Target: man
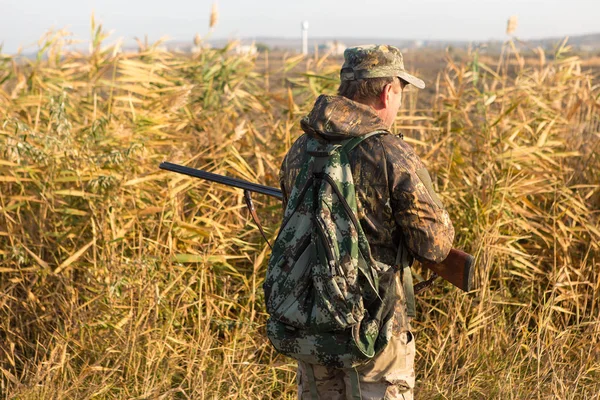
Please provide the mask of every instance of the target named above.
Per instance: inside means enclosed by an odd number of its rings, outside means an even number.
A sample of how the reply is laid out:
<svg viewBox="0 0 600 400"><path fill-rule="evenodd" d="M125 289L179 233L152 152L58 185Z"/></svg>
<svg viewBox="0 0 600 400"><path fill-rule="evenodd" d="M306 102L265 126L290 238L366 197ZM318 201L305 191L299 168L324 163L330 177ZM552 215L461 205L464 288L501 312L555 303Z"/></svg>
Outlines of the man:
<svg viewBox="0 0 600 400"><path fill-rule="evenodd" d="M357 197L359 222L368 239L373 259L389 265L396 265L399 246L403 244L413 258L437 262L444 260L450 251L454 236L454 229L447 213L433 189L426 169L412 148L398 136L389 132L401 105L403 89L410 84L421 89L425 87L423 81L407 73L404 68L402 55L397 48L385 45L371 45L346 49L345 62L341 70L341 83L337 96L320 96L309 115L302 120L301 125L305 133L294 143L283 162L280 177L285 204L303 163L307 137L316 137L324 141L335 141L379 131L384 133L366 139L351 151L350 161ZM400 297L395 306L392 337L387 346L369 362L357 368L361 399L412 399L415 378L413 365L415 346L407 312L407 298L400 289ZM299 360L298 367L299 399L313 399L315 388L319 399L331 400L353 398L353 392L347 370L307 364Z"/></svg>

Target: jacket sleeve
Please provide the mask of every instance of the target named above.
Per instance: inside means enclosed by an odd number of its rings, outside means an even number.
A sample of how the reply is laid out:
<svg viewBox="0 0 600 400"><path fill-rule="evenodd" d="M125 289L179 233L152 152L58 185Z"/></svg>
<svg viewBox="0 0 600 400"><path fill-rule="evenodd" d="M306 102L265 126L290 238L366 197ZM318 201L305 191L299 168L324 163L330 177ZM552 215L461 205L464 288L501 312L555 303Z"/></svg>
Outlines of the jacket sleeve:
<svg viewBox="0 0 600 400"><path fill-rule="evenodd" d="M454 238L454 228L447 212L434 190L428 173L425 167L410 145L398 137L389 135L385 148L386 165L388 173L388 186L390 190L391 205L395 221L402 233L407 248L414 257L422 261L440 262L444 260L451 249Z"/></svg>

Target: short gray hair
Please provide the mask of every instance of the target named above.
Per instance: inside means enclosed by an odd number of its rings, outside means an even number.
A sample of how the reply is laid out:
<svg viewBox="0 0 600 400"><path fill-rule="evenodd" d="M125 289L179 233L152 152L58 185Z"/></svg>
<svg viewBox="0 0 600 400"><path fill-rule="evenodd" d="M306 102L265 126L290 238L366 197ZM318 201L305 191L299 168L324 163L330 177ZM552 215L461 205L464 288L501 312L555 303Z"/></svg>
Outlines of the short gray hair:
<svg viewBox="0 0 600 400"><path fill-rule="evenodd" d="M376 99L382 92L386 85L394 83L394 77L382 77L378 78L370 78L354 80L348 80L342 81L338 89L338 95L359 102L368 102ZM402 88L408 83L399 78L398 77Z"/></svg>

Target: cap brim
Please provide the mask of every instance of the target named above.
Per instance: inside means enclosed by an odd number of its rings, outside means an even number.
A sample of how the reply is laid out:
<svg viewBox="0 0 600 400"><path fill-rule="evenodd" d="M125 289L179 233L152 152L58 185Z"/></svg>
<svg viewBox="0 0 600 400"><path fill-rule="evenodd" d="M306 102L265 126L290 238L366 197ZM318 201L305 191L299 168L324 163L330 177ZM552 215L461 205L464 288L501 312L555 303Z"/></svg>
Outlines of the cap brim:
<svg viewBox="0 0 600 400"><path fill-rule="evenodd" d="M402 71L398 73L398 77L404 80L410 84L420 89L424 89L425 85L424 81L412 75L411 75L404 71Z"/></svg>

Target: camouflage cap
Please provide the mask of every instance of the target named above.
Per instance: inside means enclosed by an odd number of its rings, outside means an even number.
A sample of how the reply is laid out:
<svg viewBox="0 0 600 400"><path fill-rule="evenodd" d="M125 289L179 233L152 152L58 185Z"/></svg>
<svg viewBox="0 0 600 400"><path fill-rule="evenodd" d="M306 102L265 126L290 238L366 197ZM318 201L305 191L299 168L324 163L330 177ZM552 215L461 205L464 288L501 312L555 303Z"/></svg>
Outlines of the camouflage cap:
<svg viewBox="0 0 600 400"><path fill-rule="evenodd" d="M391 77L396 76L418 88L422 89L426 86L421 79L407 73L404 67L402 54L398 48L388 45L363 45L346 49L344 53L345 60L340 75L342 81L382 77Z"/></svg>

